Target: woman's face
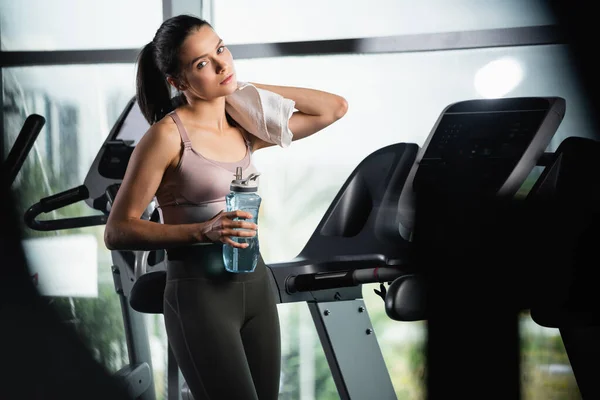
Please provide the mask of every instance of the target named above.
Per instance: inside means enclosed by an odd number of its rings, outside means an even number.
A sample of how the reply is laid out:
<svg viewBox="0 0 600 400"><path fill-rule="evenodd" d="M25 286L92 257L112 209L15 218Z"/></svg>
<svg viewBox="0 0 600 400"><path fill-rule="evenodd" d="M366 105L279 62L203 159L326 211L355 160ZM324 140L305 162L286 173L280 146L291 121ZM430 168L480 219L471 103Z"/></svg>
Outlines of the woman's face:
<svg viewBox="0 0 600 400"><path fill-rule="evenodd" d="M220 38L210 26L205 25L189 34L182 45L180 53L181 69L181 82L184 86L187 94L203 99L208 100L232 94L237 89L237 83L232 55Z"/></svg>

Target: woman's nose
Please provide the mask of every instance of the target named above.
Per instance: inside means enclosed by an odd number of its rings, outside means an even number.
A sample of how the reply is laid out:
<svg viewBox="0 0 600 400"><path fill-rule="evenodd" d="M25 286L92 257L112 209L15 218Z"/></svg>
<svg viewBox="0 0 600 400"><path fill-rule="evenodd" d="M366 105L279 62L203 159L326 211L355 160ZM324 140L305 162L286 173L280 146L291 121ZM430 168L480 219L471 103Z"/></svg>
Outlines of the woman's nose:
<svg viewBox="0 0 600 400"><path fill-rule="evenodd" d="M216 63L217 71L217 73L223 73L227 71L228 69L228 65L226 62L222 61Z"/></svg>

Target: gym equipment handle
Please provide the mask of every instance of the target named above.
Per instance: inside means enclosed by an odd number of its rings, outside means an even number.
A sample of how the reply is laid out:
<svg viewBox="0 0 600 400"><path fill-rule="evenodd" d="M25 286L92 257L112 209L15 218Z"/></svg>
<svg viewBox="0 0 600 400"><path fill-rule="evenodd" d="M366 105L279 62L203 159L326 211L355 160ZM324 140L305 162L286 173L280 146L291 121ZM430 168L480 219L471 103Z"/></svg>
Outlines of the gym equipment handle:
<svg viewBox="0 0 600 400"><path fill-rule="evenodd" d="M39 221L35 219L43 212L44 214L89 198L89 191L86 186L82 185L81 186L44 198L29 208L25 213L24 217L25 223L29 228L40 231L48 231L102 225L106 224L107 216L103 215L97 216L90 216Z"/></svg>
<svg viewBox="0 0 600 400"><path fill-rule="evenodd" d="M395 267L378 267L374 268L348 270L342 271L314 273L291 276L286 279L286 289L288 293L302 292L335 288L355 286L360 284L380 282L389 282L408 273L406 269Z"/></svg>
<svg viewBox="0 0 600 400"><path fill-rule="evenodd" d="M36 114L31 114L26 119L19 134L4 163L4 169L7 175L7 182L9 187L11 186L15 179L32 147L45 123L45 118Z"/></svg>

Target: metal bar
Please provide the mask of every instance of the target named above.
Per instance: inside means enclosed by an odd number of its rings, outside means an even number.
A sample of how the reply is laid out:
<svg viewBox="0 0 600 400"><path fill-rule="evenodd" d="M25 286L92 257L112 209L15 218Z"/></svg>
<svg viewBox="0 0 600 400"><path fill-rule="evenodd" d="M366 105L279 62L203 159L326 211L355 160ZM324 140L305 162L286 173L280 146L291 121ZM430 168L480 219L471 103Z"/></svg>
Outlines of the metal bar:
<svg viewBox="0 0 600 400"><path fill-rule="evenodd" d="M336 387L341 400L349 400L350 398L347 386L332 344L331 339L328 333L326 325L323 318L323 311L329 315L329 310L321 310L320 303L310 302L306 302L310 311L329 366Z"/></svg>
<svg viewBox="0 0 600 400"><path fill-rule="evenodd" d="M307 302L341 400L349 400L375 398L380 399L396 399L395 391L366 308L362 299L327 302Z"/></svg>
<svg viewBox="0 0 600 400"><path fill-rule="evenodd" d="M537 27L512 28L459 32L453 32L366 38L270 43L229 45L236 59L246 59L293 56L327 55L338 54L368 54L440 51L496 47L562 44L567 43L566 39L557 26L541 26ZM0 52L2 59L0 66L9 67L32 65L91 64L134 63L140 49L115 49L111 50L34 51L22 51ZM166 7L171 6L171 0L165 0L163 4L163 13L167 13Z"/></svg>
<svg viewBox="0 0 600 400"><path fill-rule="evenodd" d="M36 114L31 114L26 119L17 137L3 163L4 171L7 175L8 185L11 186L22 167L39 134L45 123L45 118Z"/></svg>
<svg viewBox="0 0 600 400"><path fill-rule="evenodd" d="M172 9L173 11L173 4L172 0L163 0L162 3L163 9L162 7L163 13L163 21L168 19L173 16Z"/></svg>
<svg viewBox="0 0 600 400"><path fill-rule="evenodd" d="M41 65L89 64L102 64L131 63L135 62L138 54L141 49L116 49L112 50L75 50L53 51L20 51L0 52L2 59L0 66L4 68L11 67Z"/></svg>
<svg viewBox="0 0 600 400"><path fill-rule="evenodd" d="M0 155L4 161L6 155L5 152L5 145L4 141L6 140L4 122L4 116L5 112L4 107L4 91L3 72L0 67Z"/></svg>
<svg viewBox="0 0 600 400"><path fill-rule="evenodd" d="M130 278L132 274L132 268L122 254L117 251L112 251L113 268L112 268L115 290L120 300L124 329L129 359L129 365L133 366L137 364L147 363L150 368L151 374L150 376L151 382L149 389L137 400L156 400L156 396L152 372L153 370L150 345L146 325L146 315L136 312L129 303L128 298L131 288L126 287L131 285Z"/></svg>
<svg viewBox="0 0 600 400"><path fill-rule="evenodd" d="M557 26L532 27L480 30L476 31L452 32L381 37L293 42L250 44L228 45L236 59L266 58L273 57L319 55L348 54L368 54L443 51L465 49L472 49L496 47L563 44L567 42L565 37Z"/></svg>

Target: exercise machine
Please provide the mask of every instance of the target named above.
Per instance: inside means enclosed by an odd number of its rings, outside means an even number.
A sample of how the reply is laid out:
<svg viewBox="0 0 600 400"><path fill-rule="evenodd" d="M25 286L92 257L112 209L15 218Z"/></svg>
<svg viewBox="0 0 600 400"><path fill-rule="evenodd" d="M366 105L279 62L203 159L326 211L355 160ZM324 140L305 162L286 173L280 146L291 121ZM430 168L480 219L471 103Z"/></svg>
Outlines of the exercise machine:
<svg viewBox="0 0 600 400"><path fill-rule="evenodd" d="M386 312L390 318L400 321L415 321L428 319L426 278L421 272L413 251L413 236L419 220L415 216L415 197L431 188L454 182L478 195L512 200L536 166L545 166L544 172L528 196L528 201L534 201L544 194L558 195L557 182L572 179L571 170L578 170L576 155L584 148L596 152L597 142L580 138L567 138L554 154L546 151L563 118L566 107L564 99L553 97L525 97L488 100L469 100L451 104L443 110L422 147L412 143L396 143L375 151L364 159L349 176L300 254L292 260L268 265L273 289L280 303L307 302L341 399L395 398L395 392L362 298L361 284L379 282ZM135 101L131 99L98 152L83 185L42 200L31 207L25 215L26 224L33 229L52 230L104 224L124 174L131 153L140 137L148 128ZM127 384L133 397L145 400L155 399L150 354L143 313L161 314L166 276L164 251L112 251L114 287L121 300L130 364L118 373ZM37 220L39 215L83 200L104 215L58 220ZM168 400L192 398L169 349L168 358ZM545 320L539 315L557 315L547 302L530 299L523 302L523 308L531 307L536 323L561 325L550 317ZM142 217L160 223L152 202ZM576 375L583 376L580 368L574 367ZM592 310L588 323L594 323Z"/></svg>
<svg viewBox="0 0 600 400"><path fill-rule="evenodd" d="M16 178L45 123L45 117L32 113L26 118L20 131L2 164L2 183L6 188L1 200L1 218L3 229L0 238L0 245L6 271L0 304L4 316L1 340L4 345L2 352L3 361L10 367L3 372L3 397L10 398L80 398L84 392L87 399L130 399L118 379L110 375L93 356L72 327L65 325L56 311L40 294L36 289L20 242L21 238L19 220L16 216L12 188Z"/></svg>

